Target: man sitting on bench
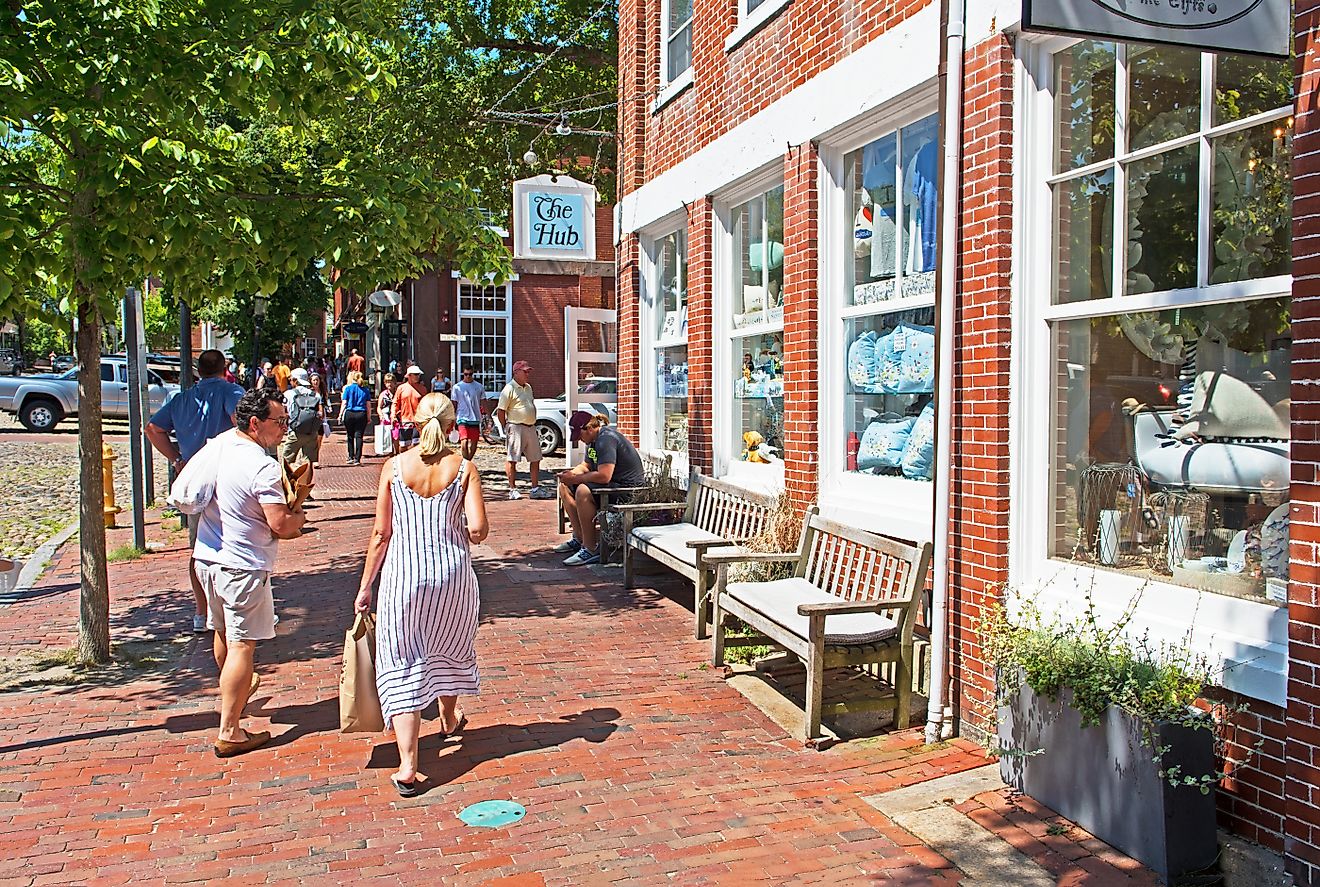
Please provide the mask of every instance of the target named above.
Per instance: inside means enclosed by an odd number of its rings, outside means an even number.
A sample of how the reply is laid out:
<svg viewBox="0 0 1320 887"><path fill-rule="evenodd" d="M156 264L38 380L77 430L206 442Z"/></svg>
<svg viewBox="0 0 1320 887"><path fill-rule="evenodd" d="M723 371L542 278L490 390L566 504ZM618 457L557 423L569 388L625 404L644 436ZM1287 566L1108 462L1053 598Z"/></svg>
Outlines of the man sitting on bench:
<svg viewBox="0 0 1320 887"><path fill-rule="evenodd" d="M646 481L641 458L635 447L618 431L608 426L608 416L579 410L574 412L568 421L572 443L583 442L587 445L585 462L559 474L559 497L572 528L573 537L554 550L572 553L563 563L574 566L600 562L596 527L596 517L602 497L595 491L601 488L624 488L644 486ZM626 500L626 494L617 494L610 499L615 505Z"/></svg>

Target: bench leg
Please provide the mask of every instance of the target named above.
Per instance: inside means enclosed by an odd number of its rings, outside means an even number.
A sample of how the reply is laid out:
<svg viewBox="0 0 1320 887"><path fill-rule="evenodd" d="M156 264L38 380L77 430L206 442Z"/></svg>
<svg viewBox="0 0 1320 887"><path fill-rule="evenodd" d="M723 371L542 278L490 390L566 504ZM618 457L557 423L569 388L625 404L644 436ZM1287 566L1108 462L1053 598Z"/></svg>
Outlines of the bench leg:
<svg viewBox="0 0 1320 887"><path fill-rule="evenodd" d="M628 543L627 537L623 543L623 550L622 554L623 564L623 582L625 590L633 588L633 548Z"/></svg>
<svg viewBox="0 0 1320 887"><path fill-rule="evenodd" d="M895 671L895 691L896 695L895 718L895 729L902 730L908 728L911 717L911 698L913 678L913 651L912 647L906 647L901 652Z"/></svg>
<svg viewBox="0 0 1320 887"><path fill-rule="evenodd" d="M709 599L709 579L708 570L699 567L694 583L695 593L694 591L695 638L699 640L704 639L708 636L707 632L706 611Z"/></svg>
<svg viewBox="0 0 1320 887"><path fill-rule="evenodd" d="M713 641L712 645L713 665L718 668L725 664L724 650L725 644L725 629L722 611L720 607L718 590L712 598Z"/></svg>
<svg viewBox="0 0 1320 887"><path fill-rule="evenodd" d="M821 736L821 723L823 684L823 651L819 645L813 644L810 649L808 660L804 663L806 667L805 710L805 740L809 744Z"/></svg>
<svg viewBox="0 0 1320 887"><path fill-rule="evenodd" d="M558 516L558 533L561 535L566 532L567 522L567 516L562 501L557 502Z"/></svg>

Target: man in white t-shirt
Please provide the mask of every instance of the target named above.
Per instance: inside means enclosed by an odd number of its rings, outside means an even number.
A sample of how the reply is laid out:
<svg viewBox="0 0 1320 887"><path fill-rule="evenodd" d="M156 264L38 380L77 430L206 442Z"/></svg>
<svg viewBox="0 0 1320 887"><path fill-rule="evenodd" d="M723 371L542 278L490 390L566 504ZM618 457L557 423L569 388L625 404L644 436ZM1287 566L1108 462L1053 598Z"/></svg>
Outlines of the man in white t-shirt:
<svg viewBox="0 0 1320 887"><path fill-rule="evenodd" d="M527 361L519 360L513 366L511 379L501 392L494 415L504 428L507 436L507 454L506 469L510 499L520 499L521 495L516 488L516 470L520 461L525 458L529 464L532 499L552 499L556 497L551 491L542 489L539 484L541 454L539 439L535 426L537 416L532 389L529 382L531 367Z"/></svg>
<svg viewBox="0 0 1320 887"><path fill-rule="evenodd" d="M276 560L277 540L298 538L307 516L300 508L288 508L279 464L266 453L282 439L289 422L282 393L264 388L244 393L235 410L236 435L228 442L220 463L213 498L203 512L193 557L208 604L207 629L213 629L213 652L220 674L221 709L219 734L214 747L217 757L229 757L256 749L270 740L270 732L248 733L240 725L243 709L260 682L253 665L256 643L275 637L275 620L270 578Z"/></svg>
<svg viewBox="0 0 1320 887"><path fill-rule="evenodd" d="M456 423L462 456L465 460L472 460L475 456L480 438L480 428L482 420L481 403L486 396L484 387L476 380L473 365L463 367L461 381L453 386L451 395L456 411Z"/></svg>

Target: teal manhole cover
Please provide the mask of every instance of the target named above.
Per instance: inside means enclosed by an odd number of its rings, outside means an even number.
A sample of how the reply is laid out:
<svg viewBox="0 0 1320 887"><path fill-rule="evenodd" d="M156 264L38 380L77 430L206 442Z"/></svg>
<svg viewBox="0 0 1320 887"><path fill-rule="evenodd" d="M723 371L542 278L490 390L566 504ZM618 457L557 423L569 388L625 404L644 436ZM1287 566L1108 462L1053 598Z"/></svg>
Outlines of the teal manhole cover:
<svg viewBox="0 0 1320 887"><path fill-rule="evenodd" d="M458 818L469 826L480 827L499 827L517 823L526 816L525 807L511 801L499 800L489 800L470 805L459 812Z"/></svg>

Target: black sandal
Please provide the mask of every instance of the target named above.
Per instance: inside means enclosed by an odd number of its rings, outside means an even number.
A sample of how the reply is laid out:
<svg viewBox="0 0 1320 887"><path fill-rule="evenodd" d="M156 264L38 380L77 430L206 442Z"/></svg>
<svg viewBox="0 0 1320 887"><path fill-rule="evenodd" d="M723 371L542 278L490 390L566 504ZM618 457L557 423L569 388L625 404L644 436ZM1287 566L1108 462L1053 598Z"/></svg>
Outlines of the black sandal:
<svg viewBox="0 0 1320 887"><path fill-rule="evenodd" d="M421 787L419 783L415 780L405 782L397 780L391 777L390 780L398 792L401 797L408 798L415 797L420 793Z"/></svg>

